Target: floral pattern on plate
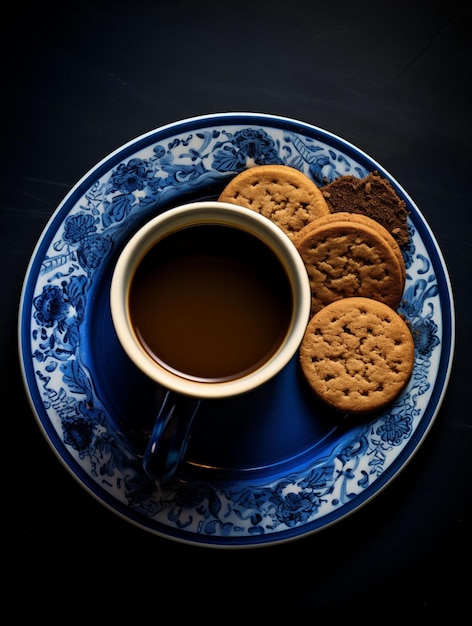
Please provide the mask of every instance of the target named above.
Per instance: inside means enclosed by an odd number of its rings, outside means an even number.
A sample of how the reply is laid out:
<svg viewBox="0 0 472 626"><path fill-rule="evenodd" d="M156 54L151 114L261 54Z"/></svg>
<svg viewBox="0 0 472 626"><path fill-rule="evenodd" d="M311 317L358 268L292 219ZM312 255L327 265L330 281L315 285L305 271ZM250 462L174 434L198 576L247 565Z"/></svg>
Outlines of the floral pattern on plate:
<svg viewBox="0 0 472 626"><path fill-rule="evenodd" d="M30 278L32 298L24 304L29 338L23 340L24 367L34 372L27 376L31 394L39 396L38 420L53 427L64 447L60 455L70 456L95 485L100 498L103 490L122 512L152 531L191 542L241 545L274 541L316 530L342 516L370 497L385 472L392 472L422 420L433 393L443 339L441 295L432 258L412 220L409 224L411 239L403 251L408 273L401 311L409 321L415 341L415 369L409 385L389 410L370 422L354 423L325 455L267 480L215 482L188 481L166 486L150 481L142 470L139 457L108 415L83 358L83 327L95 281L107 268L112 251L125 241L135 221L158 213L195 191L203 198L238 172L250 166L268 163L282 163L297 168L321 185L347 173L363 178L370 170L362 155L358 160L339 143L318 132L296 132L297 125L250 118L241 123L222 116L212 116L207 123L196 123L193 129L175 127L177 132L157 133L99 175L94 173L58 211L62 219L46 228L47 250L34 258Z"/></svg>

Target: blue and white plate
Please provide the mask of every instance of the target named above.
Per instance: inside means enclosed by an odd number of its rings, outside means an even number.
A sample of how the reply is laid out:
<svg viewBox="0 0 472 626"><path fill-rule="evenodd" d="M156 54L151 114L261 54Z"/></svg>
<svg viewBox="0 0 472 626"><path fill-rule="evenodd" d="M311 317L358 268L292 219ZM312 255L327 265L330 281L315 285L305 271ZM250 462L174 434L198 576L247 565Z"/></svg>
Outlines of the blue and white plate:
<svg viewBox="0 0 472 626"><path fill-rule="evenodd" d="M202 116L164 126L133 140L104 159L77 183L50 219L34 251L24 282L19 319L20 356L26 389L40 428L67 469L91 494L117 514L151 533L183 542L216 547L247 547L278 543L314 533L348 516L379 493L405 466L425 438L439 410L450 374L454 340L453 300L447 271L433 234L412 199L382 167L359 149L330 133L300 121L264 114L233 113ZM155 215L185 201L215 199L233 176L251 165L282 163L298 168L320 185L346 173L361 178L374 169L389 180L408 207L411 241L403 251L407 269L407 279L401 312L410 320L416 346L414 373L407 388L387 411L369 420L339 419L317 403L300 374L297 357L272 381L253 393L231 400L202 402L180 478L170 486L151 481L142 470L140 454L128 434L130 421L145 423L154 416L157 388L132 366L119 345L112 326L108 294L113 266L121 248L139 226Z"/></svg>

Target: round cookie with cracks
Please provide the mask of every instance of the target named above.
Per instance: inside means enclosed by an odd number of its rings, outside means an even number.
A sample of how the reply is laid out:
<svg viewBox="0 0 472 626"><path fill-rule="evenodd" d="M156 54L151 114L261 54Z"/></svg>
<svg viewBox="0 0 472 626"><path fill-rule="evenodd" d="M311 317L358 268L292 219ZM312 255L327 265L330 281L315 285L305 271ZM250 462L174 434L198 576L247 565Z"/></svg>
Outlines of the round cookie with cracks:
<svg viewBox="0 0 472 626"><path fill-rule="evenodd" d="M334 223L341 220L348 221L355 223L367 225L375 230L384 238L386 242L392 249L400 265L402 276L403 287L406 279L406 269L404 260L400 246L390 232L377 221L362 214L347 212L336 212L319 218L306 226L294 237L294 245L320 224Z"/></svg>
<svg viewBox="0 0 472 626"><path fill-rule="evenodd" d="M356 297L339 300L328 305L311 318L300 347L300 364L304 375L313 392L331 408L347 414L361 414L380 410L393 401L404 388L412 374L414 362L414 342L409 327L398 313L385 304L369 298Z"/></svg>
<svg viewBox="0 0 472 626"><path fill-rule="evenodd" d="M309 226L295 238L295 244L305 264L309 276L312 294L312 310L313 314L331 302L349 297L361 296L378 300L395 309L399 304L403 294L405 279L405 267L400 253L391 246L376 224L369 223L364 220L355 220L349 215L344 219L334 218L321 219Z"/></svg>
<svg viewBox="0 0 472 626"><path fill-rule="evenodd" d="M324 198L316 184L300 171L290 166L275 164L256 166L245 170L234 177L219 195L219 201L237 204L257 211L274 222L292 239L305 226L319 217L329 214L329 208Z"/></svg>

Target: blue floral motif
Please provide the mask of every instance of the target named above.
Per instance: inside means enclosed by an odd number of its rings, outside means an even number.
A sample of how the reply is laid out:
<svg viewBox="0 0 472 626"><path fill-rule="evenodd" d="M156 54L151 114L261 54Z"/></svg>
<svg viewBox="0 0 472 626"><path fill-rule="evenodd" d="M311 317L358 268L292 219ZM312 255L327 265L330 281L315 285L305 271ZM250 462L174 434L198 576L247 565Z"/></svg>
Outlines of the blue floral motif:
<svg viewBox="0 0 472 626"><path fill-rule="evenodd" d="M84 314L85 306L85 280L83 276L72 276L70 282L62 281L61 286L46 284L43 288L42 293L33 300L34 311L33 316L41 327L39 348L33 354L38 361L43 361L49 356L61 361L69 359L74 353L79 343L79 326ZM76 316L69 316L71 306L75 310ZM38 330L34 330L33 336L38 337Z"/></svg>
<svg viewBox="0 0 472 626"><path fill-rule="evenodd" d="M152 161L144 159L133 158L127 163L121 163L111 174L106 190L110 194L114 194L110 201L106 201L106 210L102 217L104 226L108 227L114 223L120 222L126 218L132 210L136 200L134 193L141 191L153 183L155 176L155 169Z"/></svg>
<svg viewBox="0 0 472 626"><path fill-rule="evenodd" d="M95 433L100 426L100 422L104 422L103 415L101 416L81 402L79 402L76 407L77 413L63 419L64 442L80 453L80 459L89 456L95 456L98 448L102 447L102 443L97 444Z"/></svg>
<svg viewBox="0 0 472 626"><path fill-rule="evenodd" d="M109 237L105 235L101 235L97 233L97 226L98 218L94 218L92 214L80 213L69 217L65 220L63 240L66 244L77 244L76 257L78 262L88 271L92 271L99 266L111 247L111 241Z"/></svg>
<svg viewBox="0 0 472 626"><path fill-rule="evenodd" d="M438 330L437 325L431 317L433 312L431 309L431 314L413 321L411 325L413 335L416 341L416 348L418 353L422 359L429 359L435 347L439 345Z"/></svg>
<svg viewBox="0 0 472 626"><path fill-rule="evenodd" d="M314 510L314 505L315 501L310 494L302 491L297 493L290 492L284 497L272 497L271 500L276 506L275 514L276 518L280 520L288 527L292 527L296 525L305 523L312 515Z"/></svg>
<svg viewBox="0 0 472 626"><path fill-rule="evenodd" d="M279 156L276 144L270 136L262 129L255 129L247 128L233 133L226 133L227 141L223 142L217 144L212 164L214 169L223 172L239 172L245 169L250 165L280 164L284 163Z"/></svg>
<svg viewBox="0 0 472 626"><path fill-rule="evenodd" d="M143 190L146 186L149 180L153 178L154 174L153 164L146 160L136 158L132 158L127 164L121 163L113 173L108 184L108 191L113 192L117 191L125 195L130 194L137 190Z"/></svg>
<svg viewBox="0 0 472 626"><path fill-rule="evenodd" d="M96 232L96 221L91 214L80 213L68 218L65 221L63 238L65 242L76 244L78 243L92 233Z"/></svg>
<svg viewBox="0 0 472 626"><path fill-rule="evenodd" d="M77 251L77 259L82 266L88 270L93 270L98 267L109 250L111 246L111 240L98 234L93 234L83 239Z"/></svg>
<svg viewBox="0 0 472 626"><path fill-rule="evenodd" d="M98 273L106 266L108 256L118 238L125 236L128 225L137 214L155 215L163 202L200 189L206 198L208 189L218 190L230 175L251 166L269 163L283 163L299 169L320 185L348 172L362 178L368 173L363 167L337 149L309 136L285 130L235 125L204 129L179 135L152 145L120 163L90 187L65 218L42 262L32 303L32 356L36 364L35 373L45 409L52 422L57 420L64 444L76 455L93 478L132 510L170 528L205 536L238 538L265 535L304 526L351 501L373 483L390 465L409 440L421 417L421 397L431 393L430 373L433 355L441 343L439 290L431 262L423 248L420 236L410 223L410 242L402 249L408 276L400 312L410 325L415 342L415 369L408 388L390 409L369 423L353 425L347 436L322 458L268 484L188 482L162 486L147 478L133 449L115 428L95 391L91 377L81 358L81 327L86 316L88 295Z"/></svg>
<svg viewBox="0 0 472 626"><path fill-rule="evenodd" d="M380 439L387 444L394 446L400 445L404 438L409 436L411 432L411 417L409 416L405 417L397 412L390 413L382 420L382 424L376 429L376 434L380 436Z"/></svg>
<svg viewBox="0 0 472 626"><path fill-rule="evenodd" d="M220 178L224 182L228 173L237 173L250 166L268 164L286 164L301 170L320 184L351 171L361 176L366 175L367 171L353 163L342 154L306 138L302 139L294 133L281 133L279 137L273 137L263 128L243 128L235 131L225 130L202 131L172 140L167 145L157 144L147 158L132 157L127 163L120 163L112 172L105 188L102 217L103 225L106 229L127 219L130 214L157 204L177 191L186 191L196 185L201 186L206 182ZM96 192L93 199L96 203Z"/></svg>
<svg viewBox="0 0 472 626"><path fill-rule="evenodd" d="M66 319L69 307L64 300L64 292L56 285L46 285L43 289L42 294L38 296L34 299L33 304L36 310L34 316L39 323L45 327L51 327L56 323L60 323Z"/></svg>
<svg viewBox="0 0 472 626"><path fill-rule="evenodd" d="M167 500L164 493L160 503L169 503L168 520L180 528L185 528L193 522L191 512L195 510L205 516L197 531L206 534L219 534L223 536L247 532L250 536L280 530L280 525L290 528L304 524L317 515L323 506L329 503L337 507L353 498L355 494L350 492L348 487L355 476L353 469L358 463L358 459L367 452L368 446L367 438L362 430L354 435L350 444L333 451L332 455L319 462L317 466L307 473L289 476L272 485L261 487L233 485L223 488L209 484L186 484L178 489L177 494ZM369 483L362 477L360 481L363 488ZM228 502L232 505L228 512ZM178 506L172 507L175 502Z"/></svg>

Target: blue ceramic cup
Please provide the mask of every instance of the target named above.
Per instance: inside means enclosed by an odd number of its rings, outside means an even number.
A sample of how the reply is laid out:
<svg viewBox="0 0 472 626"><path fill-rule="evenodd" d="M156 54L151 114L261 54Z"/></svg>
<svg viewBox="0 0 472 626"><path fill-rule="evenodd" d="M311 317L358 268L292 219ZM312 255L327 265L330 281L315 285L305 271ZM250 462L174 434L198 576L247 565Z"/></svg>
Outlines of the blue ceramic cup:
<svg viewBox="0 0 472 626"><path fill-rule="evenodd" d="M306 268L296 248L287 235L269 219L252 210L228 203L206 201L182 205L168 210L149 221L132 236L120 254L113 273L110 295L111 312L116 334L127 356L149 378L166 390L143 456L144 470L154 479L164 481L173 479L185 454L192 423L198 412L199 402L241 395L259 387L279 373L295 354L302 340L310 316L311 294ZM187 336L183 332L189 325L192 329ZM235 364L228 358L234 350ZM223 353L225 362L219 365L218 360ZM246 274L238 273L241 265ZM169 269L170 258L174 265Z"/></svg>

